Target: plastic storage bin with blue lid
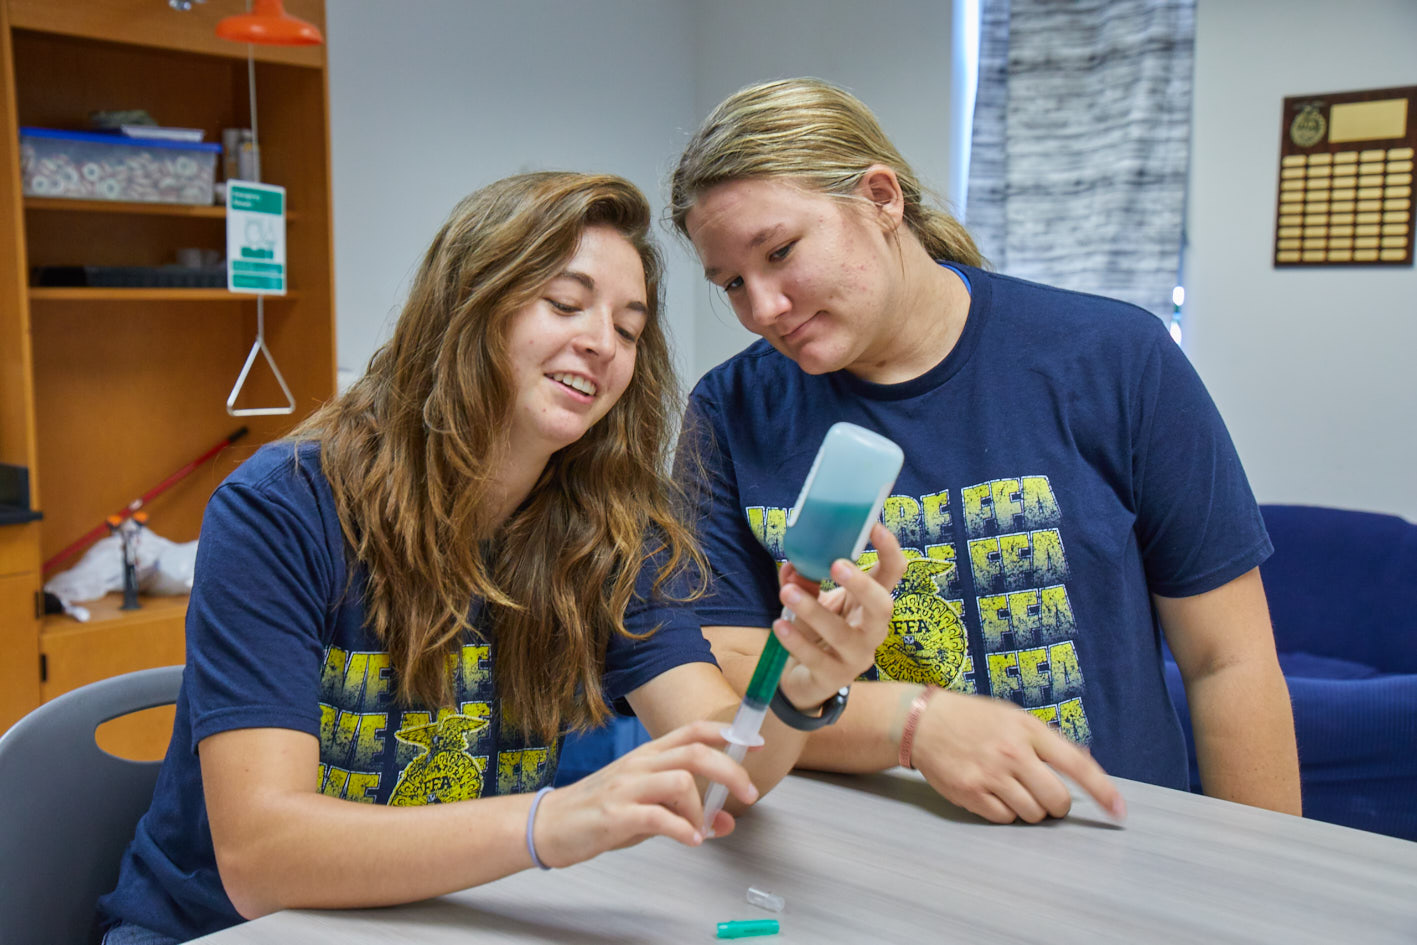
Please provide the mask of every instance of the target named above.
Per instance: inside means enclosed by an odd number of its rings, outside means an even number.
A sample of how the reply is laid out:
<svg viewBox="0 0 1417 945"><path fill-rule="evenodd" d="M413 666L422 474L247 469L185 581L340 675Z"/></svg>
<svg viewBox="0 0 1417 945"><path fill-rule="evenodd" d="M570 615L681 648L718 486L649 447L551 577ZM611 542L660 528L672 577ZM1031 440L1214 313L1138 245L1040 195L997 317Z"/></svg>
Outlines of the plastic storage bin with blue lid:
<svg viewBox="0 0 1417 945"><path fill-rule="evenodd" d="M119 135L20 127L22 191L27 196L200 205L213 203L216 163L222 147L214 143L157 140Z"/></svg>

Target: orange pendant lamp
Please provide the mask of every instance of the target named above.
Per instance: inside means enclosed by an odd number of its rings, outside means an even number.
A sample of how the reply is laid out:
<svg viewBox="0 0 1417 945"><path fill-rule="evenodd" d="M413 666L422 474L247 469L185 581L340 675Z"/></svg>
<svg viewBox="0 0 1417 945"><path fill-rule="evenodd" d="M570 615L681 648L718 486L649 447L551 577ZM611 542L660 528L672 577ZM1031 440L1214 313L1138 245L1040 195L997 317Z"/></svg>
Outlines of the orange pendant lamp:
<svg viewBox="0 0 1417 945"><path fill-rule="evenodd" d="M297 46L322 44L324 40L320 30L312 24L286 13L282 0L254 0L252 12L225 17L216 25L216 35L224 39L252 44Z"/></svg>

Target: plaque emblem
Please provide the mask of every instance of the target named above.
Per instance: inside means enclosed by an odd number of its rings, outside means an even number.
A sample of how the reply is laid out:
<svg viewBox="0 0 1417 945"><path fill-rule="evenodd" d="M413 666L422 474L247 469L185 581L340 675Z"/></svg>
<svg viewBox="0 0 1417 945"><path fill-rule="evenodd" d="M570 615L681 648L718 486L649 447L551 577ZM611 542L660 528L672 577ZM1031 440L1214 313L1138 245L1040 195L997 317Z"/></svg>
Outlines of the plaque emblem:
<svg viewBox="0 0 1417 945"><path fill-rule="evenodd" d="M1293 120L1289 130L1290 138L1296 146L1303 148L1311 147L1324 139L1327 131L1327 121L1316 105L1309 104L1303 106Z"/></svg>

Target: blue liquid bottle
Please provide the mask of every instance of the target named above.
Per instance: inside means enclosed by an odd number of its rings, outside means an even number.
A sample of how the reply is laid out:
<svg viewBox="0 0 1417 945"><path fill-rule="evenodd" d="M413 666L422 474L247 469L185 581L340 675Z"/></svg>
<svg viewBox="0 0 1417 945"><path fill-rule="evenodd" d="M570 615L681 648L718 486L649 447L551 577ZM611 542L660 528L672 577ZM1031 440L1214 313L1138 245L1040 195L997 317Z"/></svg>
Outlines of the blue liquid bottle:
<svg viewBox="0 0 1417 945"><path fill-rule="evenodd" d="M788 519L783 552L801 575L817 582L828 579L832 562L840 558L856 561L901 469L904 454L895 442L855 424L839 422L829 428ZM744 697L746 702L765 709L775 689L789 654L773 634L769 635ZM790 619L792 614L785 609L784 616Z"/></svg>
<svg viewBox="0 0 1417 945"><path fill-rule="evenodd" d="M828 430L793 509L789 514L783 551L800 574L815 582L828 578L832 562L841 557L855 562L863 547L901 468L904 454L896 443L862 427L840 421ZM770 632L733 722L724 731L727 755L741 763L749 747L763 743L759 731L789 654L775 635ZM713 820L727 798L727 788L713 781L705 796L703 830L711 837ZM783 610L783 617L791 619L791 611Z"/></svg>
<svg viewBox="0 0 1417 945"><path fill-rule="evenodd" d="M836 423L829 429L805 482L795 507L789 514L783 547L787 558L803 576L815 581L827 580L831 563L839 557L854 561L864 548L872 524L876 521L903 462L903 451L893 442L864 428L847 423Z"/></svg>

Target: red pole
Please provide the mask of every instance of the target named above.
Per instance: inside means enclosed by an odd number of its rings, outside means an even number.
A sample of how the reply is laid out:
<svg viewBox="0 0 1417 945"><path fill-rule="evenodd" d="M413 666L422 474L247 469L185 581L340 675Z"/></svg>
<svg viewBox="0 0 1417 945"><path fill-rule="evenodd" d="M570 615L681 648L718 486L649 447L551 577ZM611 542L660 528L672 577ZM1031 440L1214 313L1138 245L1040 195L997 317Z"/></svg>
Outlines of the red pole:
<svg viewBox="0 0 1417 945"><path fill-rule="evenodd" d="M159 483L110 517L120 521L143 508L145 504L175 484L223 450L247 434L249 428L242 426L197 457L177 470ZM110 525L107 519L43 563L42 569L46 573L84 549L108 532Z"/></svg>

